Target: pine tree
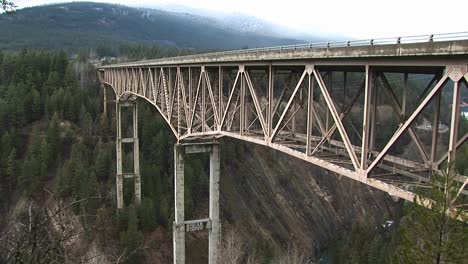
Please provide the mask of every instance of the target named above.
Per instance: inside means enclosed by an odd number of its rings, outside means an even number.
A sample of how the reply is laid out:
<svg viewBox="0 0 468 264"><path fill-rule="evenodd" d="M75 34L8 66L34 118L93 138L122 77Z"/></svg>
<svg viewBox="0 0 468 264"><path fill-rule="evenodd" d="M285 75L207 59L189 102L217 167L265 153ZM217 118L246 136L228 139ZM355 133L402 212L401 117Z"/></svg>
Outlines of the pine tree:
<svg viewBox="0 0 468 264"><path fill-rule="evenodd" d="M409 212L402 221L400 230L402 238L396 251L395 260L398 263L433 263L437 264L448 263L465 263L468 258L468 227L466 215L463 215L463 210L455 208L453 203L460 187L451 174L444 173L441 175L433 175L431 181L431 188L429 193L425 193L425 197L430 197L433 201L431 209L426 208L415 204L409 206ZM421 201L422 197L418 195L415 202ZM453 217L449 216L449 208L452 208L451 213Z"/></svg>
<svg viewBox="0 0 468 264"><path fill-rule="evenodd" d="M32 89L31 94L31 112L31 121L39 120L41 116L42 112L41 111L41 100L39 92L35 89Z"/></svg>
<svg viewBox="0 0 468 264"><path fill-rule="evenodd" d="M104 137L109 134L110 134L109 121L107 115L103 113L100 117L99 122L99 129L100 135Z"/></svg>
<svg viewBox="0 0 468 264"><path fill-rule="evenodd" d="M21 172L21 175L19 179L19 183L21 188L27 195L31 195L35 192L39 185L39 177L37 173L38 166L39 162L33 157L26 159L23 164Z"/></svg>
<svg viewBox="0 0 468 264"><path fill-rule="evenodd" d="M53 91L61 87L59 73L55 71L51 71L53 72L50 72L47 81L44 83L42 97L44 100L46 96L52 95Z"/></svg>
<svg viewBox="0 0 468 264"><path fill-rule="evenodd" d="M153 230L156 226L156 213L154 205L152 200L148 198L143 198L143 199L139 207L139 213L140 225L142 230L148 232Z"/></svg>
<svg viewBox="0 0 468 264"><path fill-rule="evenodd" d="M160 224L167 228L168 228L169 218L169 206L168 201L165 195L163 195L160 201L160 205L159 207L160 209L158 213L157 211L158 223Z"/></svg>
<svg viewBox="0 0 468 264"><path fill-rule="evenodd" d="M96 158L95 167L97 178L102 182L107 180L110 172L109 171L111 164L109 149L104 145L102 144L98 146L98 153Z"/></svg>
<svg viewBox="0 0 468 264"><path fill-rule="evenodd" d="M93 128L93 121L91 115L87 112L85 107L82 105L80 112L80 124L81 128L85 135L85 136L89 137L92 136Z"/></svg>
<svg viewBox="0 0 468 264"><path fill-rule="evenodd" d="M36 125L35 125L32 130L31 135L30 143L31 142L28 147L28 156L32 157L32 156L36 158L36 159L40 159L41 157L41 147L42 141L41 139L39 127Z"/></svg>
<svg viewBox="0 0 468 264"><path fill-rule="evenodd" d="M93 220L99 206L98 191L98 185L95 173L91 171L88 175L83 175L80 182L79 198L77 199L84 200L80 203L81 211L86 219L86 223Z"/></svg>
<svg viewBox="0 0 468 264"><path fill-rule="evenodd" d="M127 230L121 234L121 242L125 248L126 251L127 263L138 263L138 250L140 247L143 240L143 234L138 229L138 221L134 206L132 204L128 210L128 223Z"/></svg>
<svg viewBox="0 0 468 264"><path fill-rule="evenodd" d="M60 136L59 117L56 111L54 113L48 127L47 134L47 141L49 145L50 153L50 158L51 160L55 160L58 155L59 151L58 147L60 144Z"/></svg>
<svg viewBox="0 0 468 264"><path fill-rule="evenodd" d="M111 219L112 219L110 210L104 207L102 207L97 210L96 223L96 225L98 233L98 238L100 245L104 246L105 247L107 243L108 239L108 238L111 234L110 233L112 225ZM111 208L112 211L115 208Z"/></svg>
<svg viewBox="0 0 468 264"><path fill-rule="evenodd" d="M16 177L16 169L17 171L16 164L16 150L14 149L13 148L8 156L6 170L6 186L5 191L9 197L13 191L13 189L15 185Z"/></svg>
<svg viewBox="0 0 468 264"><path fill-rule="evenodd" d="M12 148L12 137L11 135L8 131L4 133L1 138L1 154L0 159L1 157L2 164L5 164L7 158Z"/></svg>
<svg viewBox="0 0 468 264"><path fill-rule="evenodd" d="M41 142L40 155L40 163L41 161L40 168L40 172L41 178L47 178L48 173L51 161L50 156L50 149L47 141L44 137Z"/></svg>

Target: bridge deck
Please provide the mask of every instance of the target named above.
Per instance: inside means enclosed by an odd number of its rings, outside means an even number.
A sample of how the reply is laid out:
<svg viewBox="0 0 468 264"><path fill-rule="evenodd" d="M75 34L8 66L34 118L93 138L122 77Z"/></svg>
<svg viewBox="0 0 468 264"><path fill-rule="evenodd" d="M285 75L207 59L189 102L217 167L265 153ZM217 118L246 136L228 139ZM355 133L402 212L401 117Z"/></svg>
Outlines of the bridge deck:
<svg viewBox="0 0 468 264"><path fill-rule="evenodd" d="M323 65L352 65L370 63L374 65L390 65L392 60L397 66L408 65L421 66L439 65L444 62L446 56L454 57L453 59L461 61L468 56L468 40L452 40L454 41L431 42L358 46L331 47L297 46L288 46L284 48L265 48L201 54L125 63L99 67L102 69L109 68L118 68L159 66L196 65L202 64L207 65L237 65L241 62L247 65L264 64L268 62L278 65L291 65L291 61L307 61L311 63ZM384 62L378 59L383 57L388 59Z"/></svg>

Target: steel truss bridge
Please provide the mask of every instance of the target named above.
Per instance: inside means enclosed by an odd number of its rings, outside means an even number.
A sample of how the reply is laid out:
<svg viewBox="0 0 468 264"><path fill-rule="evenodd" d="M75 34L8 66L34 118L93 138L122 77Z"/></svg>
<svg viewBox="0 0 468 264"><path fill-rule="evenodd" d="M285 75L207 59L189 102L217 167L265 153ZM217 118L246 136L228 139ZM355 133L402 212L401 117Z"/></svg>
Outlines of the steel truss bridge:
<svg viewBox="0 0 468 264"><path fill-rule="evenodd" d="M468 135L459 124L463 117L461 109L468 100L468 34L439 35L378 40L300 45L211 53L118 64L99 67L99 75L102 85L115 91L118 114L122 105L139 97L145 99L157 109L177 139L176 153L176 224L184 223L178 196L177 181L183 181L183 171L177 169L183 157L181 148L207 139L229 137L262 145L282 152L386 192L392 196L413 202L415 198L414 188L426 188L434 172L440 172L455 161L457 149L463 147ZM458 174L455 179L458 184L456 199L468 193L468 177ZM217 147L204 146L200 151L192 149L190 153L207 151L219 159ZM134 139L124 140L118 134L117 157L123 142L138 142L135 128ZM202 228L204 223L213 228L211 221L219 221L219 216L212 216L210 208L210 219L197 223ZM420 200L421 205L431 207L430 200ZM212 165L219 171L219 161L213 160ZM174 253L176 263L183 263L178 254ZM454 207L468 207L454 202ZM118 167L118 177L124 174ZM220 191L210 187L210 193Z"/></svg>

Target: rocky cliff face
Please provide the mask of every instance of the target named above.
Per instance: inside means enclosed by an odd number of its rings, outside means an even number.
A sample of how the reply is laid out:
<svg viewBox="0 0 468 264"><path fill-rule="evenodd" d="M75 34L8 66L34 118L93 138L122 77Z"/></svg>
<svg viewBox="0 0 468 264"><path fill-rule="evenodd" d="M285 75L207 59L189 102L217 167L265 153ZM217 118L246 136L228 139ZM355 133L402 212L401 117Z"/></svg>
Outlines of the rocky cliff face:
<svg viewBox="0 0 468 264"><path fill-rule="evenodd" d="M256 239L265 239L276 246L285 249L288 245L295 244L312 255L316 254L328 244L337 234L341 230L349 229L356 222L379 223L385 215L392 216L398 204L392 201L387 194L347 178L338 175L279 152L274 151L262 146L240 142L235 140L225 139L222 143L222 165L221 184L223 223L232 223L237 226L244 237Z"/></svg>

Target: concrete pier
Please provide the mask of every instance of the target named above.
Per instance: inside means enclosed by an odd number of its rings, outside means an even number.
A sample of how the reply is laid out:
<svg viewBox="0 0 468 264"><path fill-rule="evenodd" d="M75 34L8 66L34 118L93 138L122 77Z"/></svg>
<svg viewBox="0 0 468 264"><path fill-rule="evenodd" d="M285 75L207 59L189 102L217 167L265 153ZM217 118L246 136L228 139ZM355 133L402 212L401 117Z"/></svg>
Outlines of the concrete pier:
<svg viewBox="0 0 468 264"><path fill-rule="evenodd" d="M185 240L184 197L184 148L181 144L176 144L174 148L174 160L175 166L174 171L175 205L175 220L173 230L173 242L174 264L185 264Z"/></svg>
<svg viewBox="0 0 468 264"><path fill-rule="evenodd" d="M117 127L116 146L116 161L117 165L116 180L116 185L117 207L119 209L123 208L124 204L123 193L123 178L134 178L134 191L135 201L138 205L141 201L141 178L139 164L139 151L138 128L138 113L137 104L135 101L131 102L124 102L116 101L116 123ZM133 134L131 138L122 138L122 107L132 107L133 117ZM133 144L133 172L127 173L123 172L123 151L122 144L127 143Z"/></svg>
<svg viewBox="0 0 468 264"><path fill-rule="evenodd" d="M211 221L211 228L209 231L209 264L214 264L218 263L221 232L221 226L219 212L219 192L220 170L220 157L219 144L212 144L212 150L210 154L210 172L209 213L209 217Z"/></svg>
<svg viewBox="0 0 468 264"><path fill-rule="evenodd" d="M175 178L174 176L175 196L175 217L173 233L174 264L185 264L185 232L189 232L200 231L204 229L208 229L209 235L209 247L208 254L209 264L215 264L219 263L219 253L221 233L221 225L219 213L219 192L220 170L220 157L219 144L215 142L210 142L206 143L176 144L174 148ZM209 218L186 221L184 217L184 155L197 154L200 153L210 153L210 165L209 204Z"/></svg>

